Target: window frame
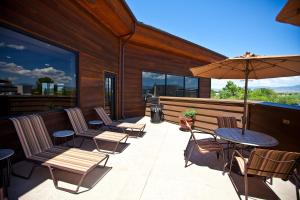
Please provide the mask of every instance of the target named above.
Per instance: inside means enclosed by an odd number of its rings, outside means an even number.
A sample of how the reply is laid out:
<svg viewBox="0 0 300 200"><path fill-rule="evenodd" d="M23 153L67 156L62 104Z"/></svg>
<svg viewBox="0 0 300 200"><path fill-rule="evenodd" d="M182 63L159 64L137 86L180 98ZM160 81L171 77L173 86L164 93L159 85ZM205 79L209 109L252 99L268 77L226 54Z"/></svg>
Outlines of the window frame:
<svg viewBox="0 0 300 200"><path fill-rule="evenodd" d="M142 70L141 73L141 84L142 98L144 94L143 93L143 72L147 72L151 73L162 74L165 76L165 83L164 87L165 91L164 90L164 95L165 97L167 93L166 89L167 91L167 75L179 76L184 77L183 82L183 87L184 85L183 91L184 89L184 96L182 97L186 97L185 94L185 89L186 91L185 84L186 86L185 82L185 78L187 77L192 78L197 78L198 84L197 97L187 97L190 98L199 98L200 94L200 79L199 77L187 76L178 74L162 72L158 71L154 71Z"/></svg>
<svg viewBox="0 0 300 200"><path fill-rule="evenodd" d="M74 54L74 64L75 70L74 70L76 78L75 83L76 89L75 96L76 94L75 101L75 107L79 106L80 104L80 91L79 89L80 85L79 76L80 78L79 61L79 51L76 50L68 46L64 46L63 44L59 43L56 41L42 36L36 33L26 31L11 25L10 25L0 22L0 27L16 32L23 35L40 41L54 46L70 52ZM61 111L64 109L58 108L53 108L55 109L50 109L46 111L43 111L31 112L36 114L45 113L53 111ZM7 119L13 116L21 116L25 114L14 114L12 115L0 116L0 119Z"/></svg>

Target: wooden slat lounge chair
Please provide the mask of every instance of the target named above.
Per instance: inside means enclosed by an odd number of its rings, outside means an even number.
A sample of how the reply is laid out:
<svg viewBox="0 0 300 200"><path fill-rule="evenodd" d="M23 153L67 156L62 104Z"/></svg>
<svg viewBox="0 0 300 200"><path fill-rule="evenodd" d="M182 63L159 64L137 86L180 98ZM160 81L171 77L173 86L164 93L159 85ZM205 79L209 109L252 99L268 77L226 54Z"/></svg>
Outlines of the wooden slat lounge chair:
<svg viewBox="0 0 300 200"><path fill-rule="evenodd" d="M284 180L288 180L296 166L296 164L300 157L300 153L283 151L276 150L262 149L255 149L251 151L249 158L244 158L242 154L235 150L232 156L229 173L230 175L233 162L234 158L237 162L241 172L244 176L245 198L247 200L248 198L248 175L252 175L261 176L268 178L276 177ZM298 188L297 191L298 193Z"/></svg>
<svg viewBox="0 0 300 200"><path fill-rule="evenodd" d="M114 129L115 128L120 128L125 132L126 128L127 129L131 130L132 133L134 133L134 131L138 131L138 135L140 136L140 134L144 131L146 124L139 124L123 122L112 121L111 118L110 118L102 107L96 107L94 109L102 120L104 124L110 128Z"/></svg>
<svg viewBox="0 0 300 200"><path fill-rule="evenodd" d="M84 140L84 138L93 139L98 150L100 151L99 141L107 141L116 143L115 148L114 146L113 154L116 151L121 141L125 141L123 142L126 143L129 136L128 134L108 131L103 131L99 130L89 129L88 128L87 124L81 111L79 108L70 108L65 110L67 113L73 128L76 135L82 137L82 141L80 145L81 146Z"/></svg>
<svg viewBox="0 0 300 200"><path fill-rule="evenodd" d="M201 132L193 130L192 129L188 122L185 120L186 127L187 127L191 134L190 138L189 139L187 147L184 154L185 158L185 167L189 166L188 165L188 161L189 161L193 151L194 151L194 148L197 148L198 152L202 153L215 152L217 153L217 157L219 157L220 152L222 155L223 161L225 161L224 156L223 146L222 145L218 143L214 137L206 139L197 140L195 134L196 133L206 134L205 132ZM188 147L192 144L191 148ZM212 134L208 133L206 133L210 135Z"/></svg>
<svg viewBox="0 0 300 200"><path fill-rule="evenodd" d="M27 159L35 164L32 168L28 177L18 175L19 177L29 179L37 163L43 166L48 167L54 184L56 188L75 193L77 193L80 187L82 182L87 174L96 167L102 162L105 161L104 166L105 166L108 160L109 156L106 154L98 152L91 152L74 148L70 148L58 146L54 146L51 140L43 120L41 116L37 115L29 115L15 118L11 118L16 130L24 152ZM58 179L55 177L53 171L57 169L61 170L76 174L81 175L81 177L78 183L76 190L71 190L59 187L58 184Z"/></svg>

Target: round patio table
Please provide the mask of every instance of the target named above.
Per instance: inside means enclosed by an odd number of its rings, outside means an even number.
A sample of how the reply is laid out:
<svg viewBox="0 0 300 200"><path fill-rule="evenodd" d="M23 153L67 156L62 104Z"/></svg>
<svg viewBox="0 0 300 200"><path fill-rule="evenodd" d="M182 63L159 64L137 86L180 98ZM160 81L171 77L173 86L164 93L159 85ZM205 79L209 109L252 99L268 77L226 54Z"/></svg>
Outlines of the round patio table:
<svg viewBox="0 0 300 200"><path fill-rule="evenodd" d="M249 130L245 130L243 135L242 133L242 129L236 128L219 128L215 130L215 134L221 138L231 143L238 144L247 145L245 146L262 147L272 147L278 145L278 140L273 137L263 133L255 131ZM227 162L224 163L224 173L225 171L226 165L227 167L230 161L229 148L227 151ZM235 145L234 148L235 150Z"/></svg>
<svg viewBox="0 0 300 200"><path fill-rule="evenodd" d="M236 128L219 128L215 130L215 134L221 138L230 142L235 143L241 144L249 146L260 147L272 147L278 145L279 142L273 137L269 135L260 132L249 130L245 130L244 134L242 134L242 129Z"/></svg>

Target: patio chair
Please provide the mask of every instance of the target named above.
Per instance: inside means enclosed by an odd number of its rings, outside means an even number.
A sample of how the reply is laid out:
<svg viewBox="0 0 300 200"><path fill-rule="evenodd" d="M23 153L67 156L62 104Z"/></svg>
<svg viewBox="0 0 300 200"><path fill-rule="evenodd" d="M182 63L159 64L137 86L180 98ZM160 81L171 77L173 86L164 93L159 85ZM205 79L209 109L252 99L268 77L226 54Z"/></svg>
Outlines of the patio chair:
<svg viewBox="0 0 300 200"><path fill-rule="evenodd" d="M242 154L238 151L236 149L233 153L230 166L229 174L230 175L234 158L237 162L241 172L244 176L245 198L247 200L248 198L248 175L262 176L266 178L270 178L275 177L280 178L286 181L292 174L295 168L296 164L300 157L300 153L283 151L276 150L262 149L257 148L251 151L249 158L244 158Z"/></svg>
<svg viewBox="0 0 300 200"><path fill-rule="evenodd" d="M138 135L140 136L140 134L144 131L146 124L139 124L123 122L113 121L110 118L102 107L96 107L94 109L102 120L104 124L108 127L112 129L116 128L120 128L125 132L126 129L130 129L132 133L136 130L138 131Z"/></svg>
<svg viewBox="0 0 300 200"><path fill-rule="evenodd" d="M235 117L217 117L218 127L219 128L237 128L237 121Z"/></svg>
<svg viewBox="0 0 300 200"><path fill-rule="evenodd" d="M82 112L79 108L68 108L70 109L65 109L69 118L73 128L76 136L82 137L82 140L80 145L81 147L85 138L89 139L93 139L94 142L99 152L100 150L101 152L98 141L106 141L116 143L116 144L113 150L113 154L116 151L121 141L125 141L123 142L126 143L129 136L128 134L108 131L103 131L99 130L89 129Z"/></svg>
<svg viewBox="0 0 300 200"><path fill-rule="evenodd" d="M185 119L186 126L190 132L191 134L190 138L189 139L188 144L186 148L184 156L185 156L185 167L189 166L188 165L188 162L195 148L197 148L197 151L201 153L217 152L217 158L219 158L219 154L221 153L222 155L223 161L225 161L224 156L223 146L214 138L216 137L205 139L197 140L195 134L196 133L207 134L211 135L210 133L200 132L201 131L192 130L192 129L188 122ZM192 146L190 149L189 146L192 141Z"/></svg>
<svg viewBox="0 0 300 200"><path fill-rule="evenodd" d="M74 193L77 193L86 175L96 167L102 162L105 161L103 167L105 167L109 157L109 155L103 153L97 152L91 152L74 148L70 148L58 146L54 146L51 140L43 120L41 116L37 115L29 115L15 118L10 118L14 125L25 155L28 160L33 162L34 164L29 174L30 175L26 177L15 173L13 174L21 178L29 179L31 176L34 169L39 165L48 167L51 176L54 184L57 189L60 189ZM77 185L76 190L65 189L58 186L58 180L54 175L53 170L60 170L80 175L81 177Z"/></svg>

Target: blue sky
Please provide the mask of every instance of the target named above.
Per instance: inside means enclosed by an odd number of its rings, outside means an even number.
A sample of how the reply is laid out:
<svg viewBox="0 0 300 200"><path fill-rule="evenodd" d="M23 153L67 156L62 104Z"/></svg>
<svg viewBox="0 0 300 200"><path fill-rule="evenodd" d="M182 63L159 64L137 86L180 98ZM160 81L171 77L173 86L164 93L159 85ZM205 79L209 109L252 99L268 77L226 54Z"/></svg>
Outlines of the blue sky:
<svg viewBox="0 0 300 200"><path fill-rule="evenodd" d="M75 55L68 51L29 37L25 35L0 27L0 79L9 80L16 85L26 84L35 86L37 78L47 77L51 78L56 83L62 83L69 87L74 87L76 83L75 74Z"/></svg>
<svg viewBox="0 0 300 200"><path fill-rule="evenodd" d="M233 57L242 55L247 51L261 55L279 55L300 54L300 28L292 25L277 22L275 18L286 2L286 0L253 0L249 1L235 0L191 0L187 1L179 0L125 0L138 20L146 24L153 26L222 54L229 57ZM249 87L266 86L285 86L300 85L300 77L288 77L290 78L268 79L250 81ZM212 80L212 88L220 88L225 85L227 80ZM244 85L243 81L235 81L239 85Z"/></svg>

